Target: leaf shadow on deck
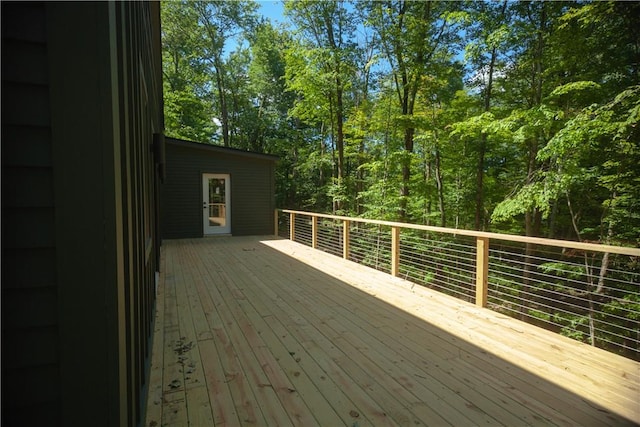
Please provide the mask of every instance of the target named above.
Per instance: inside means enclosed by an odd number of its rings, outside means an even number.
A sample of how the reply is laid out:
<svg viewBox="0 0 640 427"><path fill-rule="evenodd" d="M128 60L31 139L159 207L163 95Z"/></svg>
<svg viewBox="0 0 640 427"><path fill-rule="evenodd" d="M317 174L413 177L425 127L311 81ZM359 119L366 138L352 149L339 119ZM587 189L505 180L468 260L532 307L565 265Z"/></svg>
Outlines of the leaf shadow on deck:
<svg viewBox="0 0 640 427"><path fill-rule="evenodd" d="M581 354L564 351L562 336L547 343L518 322L428 290L417 291L389 276L279 238L228 237L220 238L164 241L163 266L146 425L349 425L510 425L634 425L633 421L574 391L584 384L602 395L602 402L619 399L626 408L637 402L638 390L627 390L628 383L612 384L610 377L596 375L607 370L607 365L591 366L584 360L561 361L556 367L521 350L535 344L547 351L551 362ZM627 372L632 378L640 375L637 371Z"/></svg>

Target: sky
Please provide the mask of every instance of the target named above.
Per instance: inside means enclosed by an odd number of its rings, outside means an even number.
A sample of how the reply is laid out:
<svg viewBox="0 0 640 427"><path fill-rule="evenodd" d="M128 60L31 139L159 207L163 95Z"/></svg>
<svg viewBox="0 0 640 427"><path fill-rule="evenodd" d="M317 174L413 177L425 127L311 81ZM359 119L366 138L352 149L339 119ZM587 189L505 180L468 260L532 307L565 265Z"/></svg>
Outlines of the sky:
<svg viewBox="0 0 640 427"><path fill-rule="evenodd" d="M256 1L259 5L258 14L263 16L271 21L272 24L276 25L285 21L284 14L284 6L282 0L258 0ZM224 56L228 55L238 48L238 40L234 38L229 38L226 42L224 50Z"/></svg>
<svg viewBox="0 0 640 427"><path fill-rule="evenodd" d="M282 1L277 0L258 0L260 7L258 13L262 14L264 17L269 18L271 22L275 24L284 20L283 13L284 7Z"/></svg>

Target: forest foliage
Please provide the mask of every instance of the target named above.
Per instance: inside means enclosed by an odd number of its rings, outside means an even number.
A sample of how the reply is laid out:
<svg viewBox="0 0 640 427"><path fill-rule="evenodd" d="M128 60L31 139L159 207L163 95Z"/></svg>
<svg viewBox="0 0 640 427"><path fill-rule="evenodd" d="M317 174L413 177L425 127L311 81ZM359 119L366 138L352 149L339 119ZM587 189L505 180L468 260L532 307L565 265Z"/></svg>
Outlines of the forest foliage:
<svg viewBox="0 0 640 427"><path fill-rule="evenodd" d="M256 1L171 1L162 3L162 31L166 135L277 155L277 206L424 224L636 246L640 243L640 10L639 2L381 1L284 1L286 22L276 24L259 16Z"/></svg>
<svg viewBox="0 0 640 427"><path fill-rule="evenodd" d="M259 16L259 4L252 0L163 1L161 5L165 128L168 136L280 156L276 172L276 202L278 207L412 223L638 247L640 239L640 2L590 1L347 1L287 0L283 3L286 20L278 24ZM581 251L553 251L527 244L494 261L492 283L504 297L489 296L492 308L640 361L640 269L637 258ZM420 244L405 234L404 247L424 262L409 272L416 283L433 288L438 275L456 274L442 257L431 270L426 260L446 251L449 240ZM461 285L471 293L475 282L472 276ZM372 247L365 256L379 256Z"/></svg>

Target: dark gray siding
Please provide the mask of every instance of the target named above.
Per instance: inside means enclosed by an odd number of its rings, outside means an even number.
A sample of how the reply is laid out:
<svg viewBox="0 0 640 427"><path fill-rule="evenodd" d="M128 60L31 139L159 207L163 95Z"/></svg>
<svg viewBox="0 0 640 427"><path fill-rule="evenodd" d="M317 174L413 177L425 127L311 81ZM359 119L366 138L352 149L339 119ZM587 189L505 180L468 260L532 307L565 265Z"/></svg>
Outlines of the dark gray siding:
<svg viewBox="0 0 640 427"><path fill-rule="evenodd" d="M51 419L57 420L60 392L56 270L55 266L54 207L50 127L45 6L40 3L19 4L2 2L2 9L2 279L2 329L3 425L51 425ZM15 385L8 390L7 384Z"/></svg>
<svg viewBox="0 0 640 427"><path fill-rule="evenodd" d="M187 238L203 236L202 219L202 173L230 174L231 178L231 234L236 235L264 235L273 234L273 219L275 207L274 185L274 166L276 158L271 156L254 155L218 147L211 150L201 144L175 141L167 137L166 153L167 161L167 175L163 190L162 224L164 238Z"/></svg>
<svg viewBox="0 0 640 427"><path fill-rule="evenodd" d="M162 131L159 3L155 2L68 2L20 3L2 2L2 425L72 425L137 425L141 422L155 295L155 274L160 243L156 225L157 199L156 162L150 149L154 134Z"/></svg>

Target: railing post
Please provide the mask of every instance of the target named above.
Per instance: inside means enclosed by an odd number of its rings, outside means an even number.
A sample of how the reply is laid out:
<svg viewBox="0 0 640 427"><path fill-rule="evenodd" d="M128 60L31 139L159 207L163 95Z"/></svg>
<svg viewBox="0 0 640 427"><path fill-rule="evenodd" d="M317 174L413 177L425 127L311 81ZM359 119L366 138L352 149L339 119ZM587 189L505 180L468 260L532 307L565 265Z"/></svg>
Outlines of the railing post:
<svg viewBox="0 0 640 427"><path fill-rule="evenodd" d="M343 259L347 260L349 259L350 233L350 221L348 220L343 220Z"/></svg>
<svg viewBox="0 0 640 427"><path fill-rule="evenodd" d="M392 237L391 246L391 274L394 276L398 276L399 272L399 258L400 252L399 248L400 238L400 228L392 225L391 230Z"/></svg>
<svg viewBox="0 0 640 427"><path fill-rule="evenodd" d="M295 241L295 213L291 212L290 215L290 237L289 237L291 241Z"/></svg>
<svg viewBox="0 0 640 427"><path fill-rule="evenodd" d="M317 237L318 231L318 217L316 216L312 216L312 248L316 249L318 245Z"/></svg>
<svg viewBox="0 0 640 427"><path fill-rule="evenodd" d="M275 209L274 220L274 234L277 238L279 235L279 213L278 209Z"/></svg>
<svg viewBox="0 0 640 427"><path fill-rule="evenodd" d="M488 295L488 272L489 250L489 239L485 237L477 237L476 240L476 305L480 307L486 307Z"/></svg>

